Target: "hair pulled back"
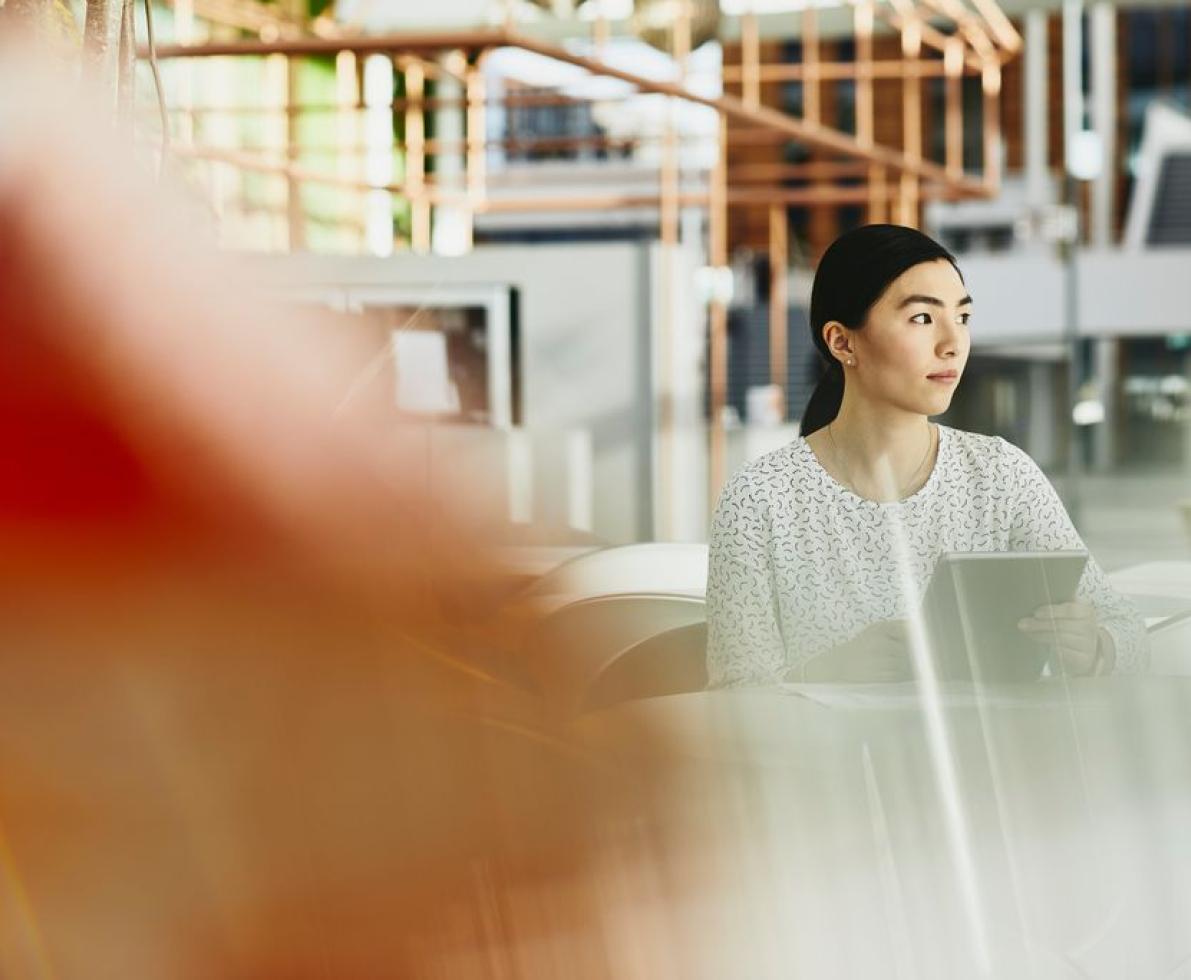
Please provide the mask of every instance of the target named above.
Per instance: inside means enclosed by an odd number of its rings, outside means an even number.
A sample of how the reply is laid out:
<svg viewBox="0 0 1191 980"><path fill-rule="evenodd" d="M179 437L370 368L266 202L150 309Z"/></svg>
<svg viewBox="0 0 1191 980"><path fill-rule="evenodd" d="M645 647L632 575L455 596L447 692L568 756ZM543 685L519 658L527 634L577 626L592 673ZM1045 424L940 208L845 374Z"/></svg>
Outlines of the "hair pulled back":
<svg viewBox="0 0 1191 980"><path fill-rule="evenodd" d="M960 273L954 256L930 237L913 228L889 224L872 224L856 228L837 238L825 251L817 267L812 288L809 318L812 340L826 363L826 369L813 392L801 419L801 434L805 436L831 422L839 412L844 393L844 374L842 366L831 354L822 335L823 326L835 320L852 329L862 329L870 310L894 280L910 268L921 263L945 259Z"/></svg>

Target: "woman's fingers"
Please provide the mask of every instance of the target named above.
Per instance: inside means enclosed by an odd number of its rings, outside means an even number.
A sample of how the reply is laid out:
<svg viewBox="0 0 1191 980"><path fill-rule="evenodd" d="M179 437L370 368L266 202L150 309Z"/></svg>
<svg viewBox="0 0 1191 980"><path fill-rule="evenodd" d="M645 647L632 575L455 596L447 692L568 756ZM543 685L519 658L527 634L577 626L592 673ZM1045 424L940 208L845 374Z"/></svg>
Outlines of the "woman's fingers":
<svg viewBox="0 0 1191 980"><path fill-rule="evenodd" d="M1096 660L1098 641L1097 623L1093 607L1075 603L1042 607L1031 617L1021 620L1018 625L1023 635L1038 644L1054 645L1063 673L1077 676L1092 673ZM1091 615L1086 615L1085 610L1090 611Z"/></svg>
<svg viewBox="0 0 1191 980"><path fill-rule="evenodd" d="M1056 638L1040 635L1032 635L1028 638L1036 644L1041 646L1052 647L1061 653L1065 651L1088 657L1094 657L1097 648L1095 639L1068 637Z"/></svg>
<svg viewBox="0 0 1191 980"><path fill-rule="evenodd" d="M1042 607L1033 614L1018 621L1019 627L1023 629L1038 628L1082 629L1094 630L1097 624L1097 618L1093 607L1085 607L1090 611L1090 615L1060 606Z"/></svg>
<svg viewBox="0 0 1191 980"><path fill-rule="evenodd" d="M1036 643L1054 646L1064 673L1072 675L1085 675L1090 673L1095 665L1098 643L1098 636L1094 619L1090 623L1071 620L1042 622L1034 620L1023 620L1020 626L1023 634Z"/></svg>
<svg viewBox="0 0 1191 980"><path fill-rule="evenodd" d="M1090 604L1082 602L1070 602L1058 604L1044 605L1035 610L1030 618L1048 621L1052 619L1063 620L1094 620L1096 616L1095 608Z"/></svg>
<svg viewBox="0 0 1191 980"><path fill-rule="evenodd" d="M1026 622L1019 625L1021 632L1041 640L1056 638L1062 639L1067 638L1078 639L1089 638L1094 641L1096 637L1096 629L1094 625L1090 628L1084 624L1075 624L1068 622L1045 623L1031 622Z"/></svg>
<svg viewBox="0 0 1191 980"><path fill-rule="evenodd" d="M1072 650L1068 648L1060 648L1058 652L1060 661L1065 672L1069 674L1086 675L1091 673L1096 661L1095 651L1077 650Z"/></svg>

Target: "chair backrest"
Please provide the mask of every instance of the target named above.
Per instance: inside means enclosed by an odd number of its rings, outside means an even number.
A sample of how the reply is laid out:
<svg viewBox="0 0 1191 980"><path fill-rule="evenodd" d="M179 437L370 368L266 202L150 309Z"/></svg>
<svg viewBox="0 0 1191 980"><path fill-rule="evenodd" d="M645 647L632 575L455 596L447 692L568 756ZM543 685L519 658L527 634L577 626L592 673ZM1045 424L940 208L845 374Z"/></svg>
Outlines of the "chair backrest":
<svg viewBox="0 0 1191 980"><path fill-rule="evenodd" d="M1150 646L1150 673L1170 675L1191 675L1191 611L1171 617L1152 626L1147 633Z"/></svg>
<svg viewBox="0 0 1191 980"><path fill-rule="evenodd" d="M523 649L524 667L543 695L571 710L580 706L590 686L612 662L643 641L671 630L705 622L705 601L699 597L641 594L594 597L574 602L554 611L537 622L528 634Z"/></svg>
<svg viewBox="0 0 1191 980"><path fill-rule="evenodd" d="M705 655L707 628L705 621L674 628L648 638L624 650L594 679L583 700L583 711L596 710L631 700L704 690L708 679Z"/></svg>
<svg viewBox="0 0 1191 980"><path fill-rule="evenodd" d="M529 590L527 598L547 600L554 598L568 601L599 596L635 594L664 594L702 597L705 593L708 561L708 545L699 543L651 542L603 549L576 557L543 576Z"/></svg>

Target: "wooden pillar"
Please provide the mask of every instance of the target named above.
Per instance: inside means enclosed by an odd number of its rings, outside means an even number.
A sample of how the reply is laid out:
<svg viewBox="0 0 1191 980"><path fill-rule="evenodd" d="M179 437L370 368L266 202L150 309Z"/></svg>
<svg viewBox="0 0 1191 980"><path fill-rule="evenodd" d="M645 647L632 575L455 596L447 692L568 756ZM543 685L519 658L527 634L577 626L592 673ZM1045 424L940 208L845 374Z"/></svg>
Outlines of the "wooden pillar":
<svg viewBox="0 0 1191 980"><path fill-rule="evenodd" d="M411 242L414 252L427 253L431 250L431 210L426 191L426 155L424 105L426 71L424 64L419 59L410 59L404 64L405 95L407 100L405 133L406 151L406 161L405 190L411 206Z"/></svg>
<svg viewBox="0 0 1191 980"><path fill-rule="evenodd" d="M964 45L962 40L954 38L947 42L944 54L944 72L945 118L944 123L945 145L945 168L951 176L959 177L963 170L963 134L962 89Z"/></svg>
<svg viewBox="0 0 1191 980"><path fill-rule="evenodd" d="M921 85L919 69L922 40L921 22L916 18L906 20L902 27L901 43L902 55L905 60L905 68L902 78L902 134L903 152L910 161L920 161L922 156ZM919 226L919 183L916 175L903 172L899 178L898 209L898 223L914 227Z"/></svg>
<svg viewBox="0 0 1191 980"><path fill-rule="evenodd" d="M750 10L741 16L741 71L742 99L748 105L755 108L760 105L760 46L757 16Z"/></svg>
<svg viewBox="0 0 1191 980"><path fill-rule="evenodd" d="M821 74L820 69L821 57L817 7L811 5L803 9L802 20L803 88L803 115L806 122L818 125L821 120Z"/></svg>
<svg viewBox="0 0 1191 980"><path fill-rule="evenodd" d="M361 112L363 102L360 82L359 63L354 52L345 50L338 53L335 60L336 80L336 112L337 176L344 182L360 180L362 176L361 157L358 151L364 140ZM344 211L349 214L353 208L358 208L363 228L366 222L365 207L360 207L360 196L358 191L343 191L340 196L345 199ZM349 233L354 237L354 248L358 250L363 246L367 236L361 232ZM350 195L351 206L347 201Z"/></svg>
<svg viewBox="0 0 1191 980"><path fill-rule="evenodd" d="M862 0L854 9L855 54L857 66L855 106L857 139L863 147L871 147L874 143L874 82L872 68L873 46L874 9L871 0ZM880 223L886 221L885 169L872 163L868 169L868 184L869 194L867 219L871 223Z"/></svg>
<svg viewBox="0 0 1191 980"><path fill-rule="evenodd" d="M657 483L654 498L659 504L654 534L664 540L672 536L672 500L674 445L674 365L673 352L676 312L675 293L678 287L676 273L679 239L681 177L678 136L675 124L675 99L667 98L661 162L659 214L660 222L659 319L656 340L658 355L657 382ZM683 0L679 5L672 33L672 54L679 69L680 83L684 81L691 44L691 25L689 5Z"/></svg>
<svg viewBox="0 0 1191 980"><path fill-rule="evenodd" d="M302 251L306 247L305 216L302 199L302 185L300 180L293 176L294 171L300 164L300 136L299 117L301 112L298 79L299 59L293 56L286 58L285 103L285 125L284 129L286 146L285 157L288 164L286 182L286 201L289 251L294 252Z"/></svg>
<svg viewBox="0 0 1191 980"><path fill-rule="evenodd" d="M785 204L774 204L769 207L770 239L769 255L770 273L769 306L770 314L769 330L770 380L781 393L781 417L786 418L788 401L788 378L787 374L788 350L788 291L787 287L788 237L787 210Z"/></svg>
<svg viewBox="0 0 1191 980"><path fill-rule="evenodd" d="M727 308L719 296L713 295L709 305L709 481L708 501L712 503L717 500L725 478L725 435L723 427L723 409L726 402L727 380ZM727 266L727 119L721 113L719 124L719 152L712 176L709 207L709 240L710 265L718 270Z"/></svg>
<svg viewBox="0 0 1191 980"><path fill-rule="evenodd" d="M1001 176L1001 135L998 109L1001 84L1001 73L999 63L989 58L984 64L982 75L983 113L983 149L984 165L983 182L988 187L994 189L999 185Z"/></svg>
<svg viewBox="0 0 1191 980"><path fill-rule="evenodd" d="M481 203L486 195L486 128L487 124L485 83L482 68L484 55L482 53L475 61L468 64L465 75L466 108L466 182L468 198L473 207Z"/></svg>

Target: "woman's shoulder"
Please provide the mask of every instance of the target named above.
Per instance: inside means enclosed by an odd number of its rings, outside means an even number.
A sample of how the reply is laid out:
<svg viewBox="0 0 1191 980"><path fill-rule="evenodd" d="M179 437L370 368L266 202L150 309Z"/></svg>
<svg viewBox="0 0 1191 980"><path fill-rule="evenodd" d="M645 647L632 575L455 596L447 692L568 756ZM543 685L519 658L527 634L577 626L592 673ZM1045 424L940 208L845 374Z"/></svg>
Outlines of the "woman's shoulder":
<svg viewBox="0 0 1191 980"><path fill-rule="evenodd" d="M809 468L805 450L806 441L800 436L782 446L763 454L736 470L728 482L743 487L782 489Z"/></svg>
<svg viewBox="0 0 1191 980"><path fill-rule="evenodd" d="M987 467L999 464L1014 466L1032 462L1027 453L1016 445L1000 436L992 436L955 428L945 427L955 456Z"/></svg>
<svg viewBox="0 0 1191 980"><path fill-rule="evenodd" d="M776 494L782 494L799 485L810 468L806 456L804 440L799 437L789 443L760 456L736 470L728 479L721 493L721 500L747 500L759 503L766 502Z"/></svg>
<svg viewBox="0 0 1191 980"><path fill-rule="evenodd" d="M1000 436L991 436L959 429L947 429L952 449L952 460L958 471L1000 492L1011 490L1042 475L1038 465L1026 451Z"/></svg>
<svg viewBox="0 0 1191 980"><path fill-rule="evenodd" d="M713 542L730 536L739 548L744 541L756 549L763 549L768 538L778 500L787 495L800 479L799 439L790 444L762 455L734 472L725 484L719 496L712 520L711 535Z"/></svg>

